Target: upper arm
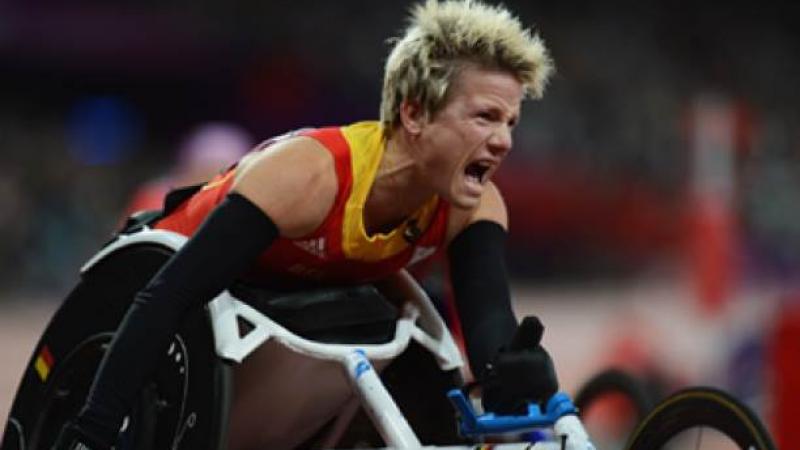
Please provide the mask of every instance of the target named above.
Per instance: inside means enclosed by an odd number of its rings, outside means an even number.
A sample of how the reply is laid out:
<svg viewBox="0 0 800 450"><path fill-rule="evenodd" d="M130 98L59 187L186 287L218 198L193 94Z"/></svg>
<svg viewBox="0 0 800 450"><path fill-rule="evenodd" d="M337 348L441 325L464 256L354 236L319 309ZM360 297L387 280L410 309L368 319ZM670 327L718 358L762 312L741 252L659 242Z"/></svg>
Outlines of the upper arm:
<svg viewBox="0 0 800 450"><path fill-rule="evenodd" d="M464 210L451 207L449 216L446 240L448 244L463 230L471 224L483 220L498 223L503 229L508 230L508 215L506 206L498 188L489 181L479 203L474 209L468 210Z"/></svg>
<svg viewBox="0 0 800 450"><path fill-rule="evenodd" d="M296 137L273 144L270 148L257 153L254 157L243 162L237 170L237 175L231 190L246 197L268 215L278 228L282 236L293 238L300 237L314 231L323 221L334 203L338 187L333 156L318 141L308 137Z"/></svg>

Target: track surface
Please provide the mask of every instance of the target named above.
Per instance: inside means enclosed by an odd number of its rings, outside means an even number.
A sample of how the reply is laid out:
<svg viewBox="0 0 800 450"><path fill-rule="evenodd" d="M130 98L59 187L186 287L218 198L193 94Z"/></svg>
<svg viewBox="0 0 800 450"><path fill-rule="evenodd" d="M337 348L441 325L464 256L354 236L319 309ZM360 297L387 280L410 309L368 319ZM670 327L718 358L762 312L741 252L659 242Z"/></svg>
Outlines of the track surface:
<svg viewBox="0 0 800 450"><path fill-rule="evenodd" d="M26 302L17 302L0 306L0 435L2 433L21 374L41 333L55 310L57 304L38 301L30 301Z"/></svg>

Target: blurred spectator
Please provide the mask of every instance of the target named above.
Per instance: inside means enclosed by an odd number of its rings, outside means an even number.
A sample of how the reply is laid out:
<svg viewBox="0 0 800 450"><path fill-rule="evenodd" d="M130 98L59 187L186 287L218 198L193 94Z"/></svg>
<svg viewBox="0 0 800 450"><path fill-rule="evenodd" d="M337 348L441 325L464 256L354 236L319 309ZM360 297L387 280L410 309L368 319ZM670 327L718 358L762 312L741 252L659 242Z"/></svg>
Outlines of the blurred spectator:
<svg viewBox="0 0 800 450"><path fill-rule="evenodd" d="M205 182L235 162L252 148L252 138L244 129L235 124L219 122L209 122L199 126L190 132L183 142L178 152L176 162L168 173L144 183L135 191L125 211L125 217L137 211L161 208L163 199L166 193L173 188Z"/></svg>
<svg viewBox="0 0 800 450"><path fill-rule="evenodd" d="M0 242L0 268L11 267L23 260L26 250L27 227L31 220L33 203L28 197L22 182L22 174L9 168L0 168L0 211L4 211L0 216L0 234L3 238ZM13 282L16 274L5 270L0 270L0 286L4 287Z"/></svg>
<svg viewBox="0 0 800 450"><path fill-rule="evenodd" d="M708 251L695 253L696 273L706 273L703 290L711 305L728 294L733 273L725 267L727 240L741 240L750 258L747 276L780 276L780 282L792 281L800 268L800 221L793 205L800 197L800 133L800 90L775 88L791 85L800 65L797 34L790 3L732 2L722 16L715 5L651 2L644 8L615 8L603 3L578 9L568 2L540 4L511 0L524 18L550 37L559 72L543 102L526 106L524 124L516 132L515 162L497 174L512 207L510 271L518 278L548 282L633 276L685 265L684 233L694 224L698 249L703 243ZM50 264L44 255L57 259L76 252L84 256L107 236L138 177L154 164L163 165L162 142L186 126L214 116L233 117L265 138L295 123L319 125L368 117L380 91L375 65L362 63L383 58L384 44L364 36L380 36L406 6L400 2L338 2L334 5L299 0L294 2L249 2L177 9L146 1L132 8L117 2L62 8L46 2L2 2L0 17L0 99L0 178L0 192L10 193L0 202L10 204L0 222L4 238L0 250L6 283L40 287L66 263ZM753 152L737 155L746 171L734 180L736 197L725 214L743 225L740 236L717 233L705 241L701 231L714 232L713 222L690 221L685 206L694 164L685 127L693 97L708 90L747 103L764 124L753 124ZM178 159L173 170L141 186L128 210L157 207L168 188L198 180L183 174L186 162ZM353 17L359 17L359 33L344 31ZM735 122L737 140L749 129ZM265 17L269 19L270 34L261 31ZM32 262L16 263L19 252ZM89 244L75 245L77 233ZM35 272L36 276L18 276L18 271ZM60 164L65 152L73 160ZM55 169L41 170L43 161ZM220 170L229 160L212 167Z"/></svg>

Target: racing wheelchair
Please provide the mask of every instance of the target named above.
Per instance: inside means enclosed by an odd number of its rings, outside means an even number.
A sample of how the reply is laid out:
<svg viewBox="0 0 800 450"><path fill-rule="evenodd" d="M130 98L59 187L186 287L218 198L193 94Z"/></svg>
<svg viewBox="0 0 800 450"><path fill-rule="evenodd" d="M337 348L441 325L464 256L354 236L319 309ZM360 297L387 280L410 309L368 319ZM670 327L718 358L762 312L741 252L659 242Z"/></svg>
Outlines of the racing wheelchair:
<svg viewBox="0 0 800 450"><path fill-rule="evenodd" d="M569 398L560 392L545 405L529 405L528 414L512 417L478 412L463 388L461 353L426 294L407 273L400 273L394 279L375 285L273 293L259 287L236 284L187 317L160 359L159 369L124 422L117 450L229 450L297 448L422 448L423 444L469 448L489 437L502 436L495 448L532 448L538 450L594 450ZM135 218L81 268L81 279L50 321L26 368L9 416L0 450L49 450L62 424L74 415L83 403L96 370L117 327L134 296L187 238L148 226L156 216L144 215ZM774 448L757 419L733 399L691 393L667 400L636 431L629 449L656 449L687 428L704 424L732 437L739 449L770 450ZM676 414L698 420L669 420ZM453 407L459 420L453 421Z"/></svg>

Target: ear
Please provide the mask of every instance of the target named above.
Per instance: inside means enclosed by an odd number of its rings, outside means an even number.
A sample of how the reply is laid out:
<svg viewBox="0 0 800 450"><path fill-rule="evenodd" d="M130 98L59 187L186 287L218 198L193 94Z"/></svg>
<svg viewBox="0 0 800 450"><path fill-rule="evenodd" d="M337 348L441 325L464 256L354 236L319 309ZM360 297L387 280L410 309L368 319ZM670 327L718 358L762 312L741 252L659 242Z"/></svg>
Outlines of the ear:
<svg viewBox="0 0 800 450"><path fill-rule="evenodd" d="M406 99L401 102L399 112L400 122L407 132L413 135L418 135L421 131L426 119L426 115L422 106L419 101Z"/></svg>

